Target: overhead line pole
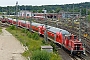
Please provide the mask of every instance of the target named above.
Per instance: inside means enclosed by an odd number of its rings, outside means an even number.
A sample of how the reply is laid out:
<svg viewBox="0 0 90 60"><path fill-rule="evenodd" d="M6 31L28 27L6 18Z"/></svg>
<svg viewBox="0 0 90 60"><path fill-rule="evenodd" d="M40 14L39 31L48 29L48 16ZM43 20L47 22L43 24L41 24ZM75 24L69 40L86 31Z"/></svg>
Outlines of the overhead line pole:
<svg viewBox="0 0 90 60"><path fill-rule="evenodd" d="M72 30L74 27L74 2L73 4L73 13L72 24Z"/></svg>
<svg viewBox="0 0 90 60"><path fill-rule="evenodd" d="M25 28L24 26L25 32L25 39L23 40L26 40L26 5L25 8L25 12L24 13L25 17L24 15L25 23ZM25 43L25 48L27 51L26 41L24 41Z"/></svg>
<svg viewBox="0 0 90 60"><path fill-rule="evenodd" d="M54 13L55 11L53 9L53 21L54 19Z"/></svg>
<svg viewBox="0 0 90 60"><path fill-rule="evenodd" d="M26 32L26 5L25 7L25 34Z"/></svg>
<svg viewBox="0 0 90 60"><path fill-rule="evenodd" d="M79 41L81 41L81 6L80 8L80 14L79 25Z"/></svg>
<svg viewBox="0 0 90 60"><path fill-rule="evenodd" d="M44 38L46 44L47 41L47 22L46 11L48 10L42 10L44 11L45 19L45 28L46 28L44 32Z"/></svg>
<svg viewBox="0 0 90 60"><path fill-rule="evenodd" d="M88 24L88 19L87 18L88 12L86 7L86 31L84 32L87 32Z"/></svg>
<svg viewBox="0 0 90 60"><path fill-rule="evenodd" d="M18 11L17 13L18 9L18 1L16 1L16 29L18 26L18 21L17 19L18 15ZM16 30L16 32L17 32L17 31Z"/></svg>
<svg viewBox="0 0 90 60"><path fill-rule="evenodd" d="M30 30L32 33L32 13L31 11L30 23Z"/></svg>

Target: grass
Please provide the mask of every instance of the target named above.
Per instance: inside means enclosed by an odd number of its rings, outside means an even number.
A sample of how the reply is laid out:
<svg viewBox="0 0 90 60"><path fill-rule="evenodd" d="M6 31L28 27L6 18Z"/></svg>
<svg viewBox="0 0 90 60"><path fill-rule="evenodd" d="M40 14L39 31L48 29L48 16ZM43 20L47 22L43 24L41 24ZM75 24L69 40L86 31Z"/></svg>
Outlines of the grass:
<svg viewBox="0 0 90 60"><path fill-rule="evenodd" d="M2 33L2 28L0 26L0 33Z"/></svg>
<svg viewBox="0 0 90 60"><path fill-rule="evenodd" d="M29 49L25 51L22 55L26 57L27 59L28 56L31 57L33 52L37 50L41 50L41 46L44 45L46 45L42 42L43 40L41 37L39 40L35 40L32 38L28 37L26 33L27 33L27 30L25 34L25 32L22 32L22 29L18 28L17 30L15 29L11 29L11 27L10 27L6 29L9 31L12 35L13 33L13 37L14 35L21 43L22 44L24 45L22 46L27 46L28 48ZM50 60L61 60L60 56L58 55L60 54L54 53L49 54L51 55L51 56ZM35 33L30 33L32 35Z"/></svg>

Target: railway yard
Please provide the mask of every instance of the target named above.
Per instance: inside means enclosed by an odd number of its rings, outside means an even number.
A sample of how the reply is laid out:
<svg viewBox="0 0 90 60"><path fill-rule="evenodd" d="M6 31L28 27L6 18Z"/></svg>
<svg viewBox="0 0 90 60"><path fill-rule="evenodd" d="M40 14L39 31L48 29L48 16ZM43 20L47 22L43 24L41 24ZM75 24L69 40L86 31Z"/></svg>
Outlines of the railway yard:
<svg viewBox="0 0 90 60"><path fill-rule="evenodd" d="M90 46L89 48L90 44L90 23L88 23L88 26L87 31L85 31L87 26L86 23L86 21L85 23L83 19L81 22L81 31L80 35L81 33L80 37L81 35L81 40L84 45L86 53L85 55L75 56L70 55L70 53L65 50L67 49L65 49L59 45L57 44L56 43L57 52L61 55L62 59L63 60L90 60ZM62 21L64 20L60 21L56 21L48 20L47 21L43 20L36 20L38 21L34 20L34 22L38 23L45 24L56 27L62 29L64 29L75 35L79 37L79 26L78 22L74 23L72 27L72 25L71 21ZM84 36L84 34L86 34L87 32L88 36ZM4 25L2 24L1 24L2 26ZM7 24L7 23L6 22L6 24Z"/></svg>
<svg viewBox="0 0 90 60"><path fill-rule="evenodd" d="M1 1L0 10L0 60L90 60L90 1L80 1L82 0L75 2L77 1L61 1L59 2L58 0L52 1L38 1L40 0L34 1L18 1L14 1L4 2L3 0ZM16 2L14 6L12 2ZM19 2L21 3L18 3ZM33 5L34 4L36 5Z"/></svg>

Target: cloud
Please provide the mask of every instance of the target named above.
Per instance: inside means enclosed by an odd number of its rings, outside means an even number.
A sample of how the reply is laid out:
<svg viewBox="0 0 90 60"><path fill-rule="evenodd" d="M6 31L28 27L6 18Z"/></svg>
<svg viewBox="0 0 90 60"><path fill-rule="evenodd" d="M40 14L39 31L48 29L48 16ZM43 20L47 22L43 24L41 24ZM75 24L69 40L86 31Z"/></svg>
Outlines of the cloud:
<svg viewBox="0 0 90 60"><path fill-rule="evenodd" d="M18 1L18 4L21 5L53 5L60 4L58 5L65 4L70 4L75 3L88 2L90 0L67 0L69 1L64 0L6 0L8 1L4 0L0 0L0 6L15 6L16 2L17 1Z"/></svg>

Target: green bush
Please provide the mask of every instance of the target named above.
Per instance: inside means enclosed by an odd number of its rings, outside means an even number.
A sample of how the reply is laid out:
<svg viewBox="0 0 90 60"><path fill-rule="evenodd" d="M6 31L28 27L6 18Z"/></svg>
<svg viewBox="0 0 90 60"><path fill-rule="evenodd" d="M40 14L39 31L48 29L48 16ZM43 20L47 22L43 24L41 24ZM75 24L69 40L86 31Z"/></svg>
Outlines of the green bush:
<svg viewBox="0 0 90 60"><path fill-rule="evenodd" d="M25 33L25 28L23 28L22 31L22 33Z"/></svg>
<svg viewBox="0 0 90 60"><path fill-rule="evenodd" d="M32 35L28 30L27 35L29 38L32 38Z"/></svg>
<svg viewBox="0 0 90 60"><path fill-rule="evenodd" d="M42 42L44 45L46 43L44 39L43 38Z"/></svg>
<svg viewBox="0 0 90 60"><path fill-rule="evenodd" d="M36 32L32 34L32 38L35 40L39 40L40 38L38 34L38 32L37 34Z"/></svg>
<svg viewBox="0 0 90 60"><path fill-rule="evenodd" d="M52 42L49 44L53 47L53 51L56 52L57 50L56 45Z"/></svg>
<svg viewBox="0 0 90 60"><path fill-rule="evenodd" d="M15 30L17 28L13 25L9 27L11 28L9 29Z"/></svg>
<svg viewBox="0 0 90 60"><path fill-rule="evenodd" d="M50 53L49 53L45 51L41 51L37 50L39 51L34 51L32 54L31 60L50 60Z"/></svg>

